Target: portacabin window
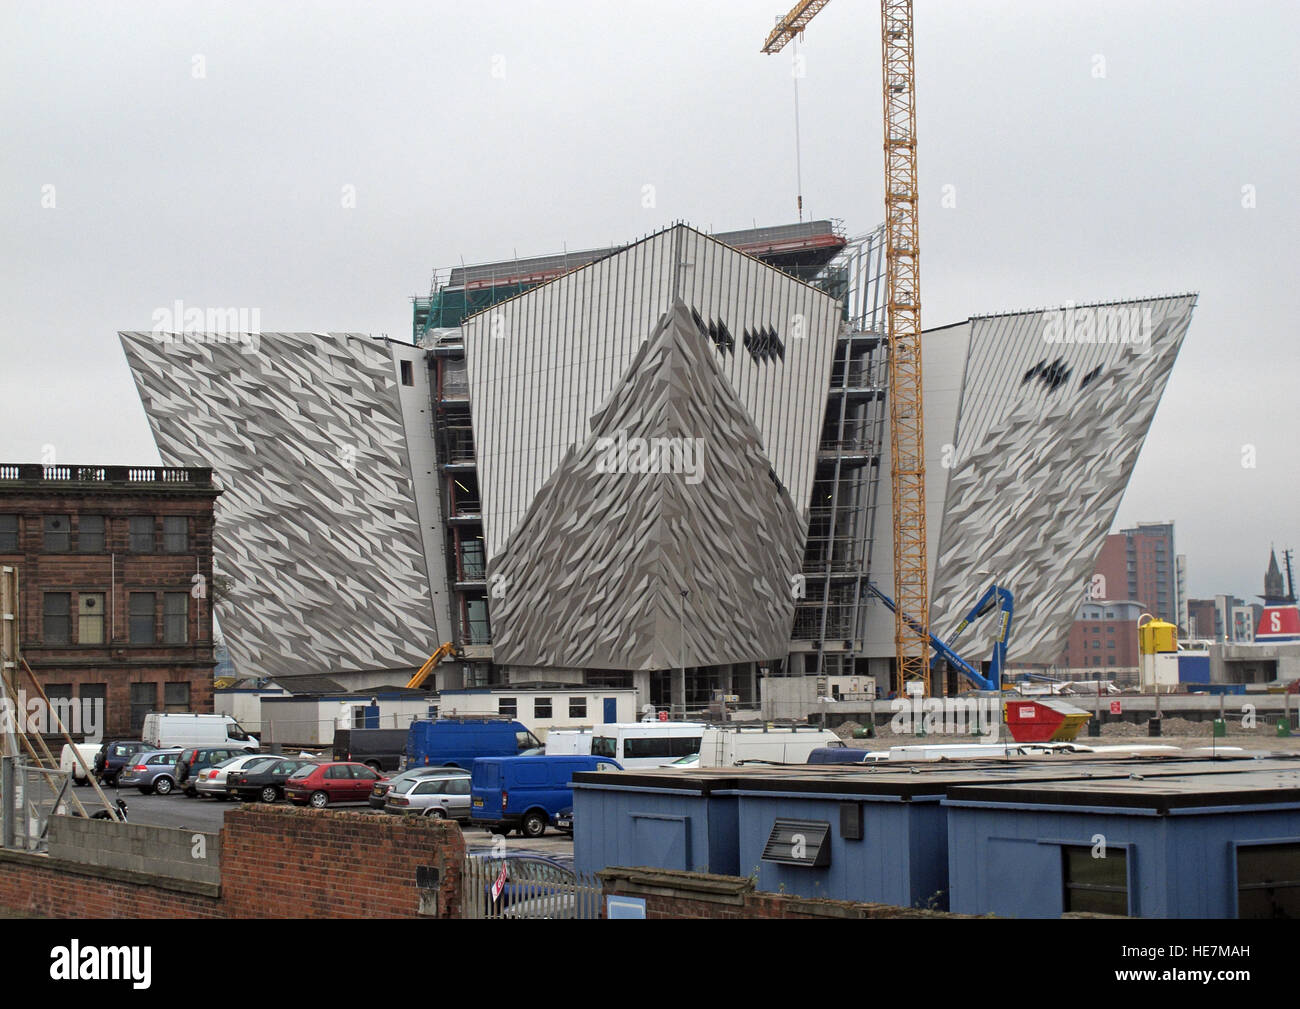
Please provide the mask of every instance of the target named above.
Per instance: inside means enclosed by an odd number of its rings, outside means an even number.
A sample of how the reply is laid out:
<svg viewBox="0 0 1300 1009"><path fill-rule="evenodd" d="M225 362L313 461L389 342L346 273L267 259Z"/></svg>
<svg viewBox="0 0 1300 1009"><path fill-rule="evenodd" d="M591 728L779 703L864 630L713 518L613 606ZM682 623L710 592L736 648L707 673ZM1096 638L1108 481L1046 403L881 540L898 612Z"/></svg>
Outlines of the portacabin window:
<svg viewBox="0 0 1300 1009"><path fill-rule="evenodd" d="M1300 842L1262 845L1240 845L1237 850L1238 918L1300 918Z"/></svg>
<svg viewBox="0 0 1300 1009"><path fill-rule="evenodd" d="M517 716L517 697L498 697L498 713L503 716L508 716L512 718Z"/></svg>
<svg viewBox="0 0 1300 1009"><path fill-rule="evenodd" d="M539 719L544 718L548 719L552 717L552 698L548 696L544 697L539 696L534 698L534 710L533 717Z"/></svg>
<svg viewBox="0 0 1300 1009"><path fill-rule="evenodd" d="M1094 849L1087 846L1062 846L1064 897L1064 910L1123 916L1129 913L1128 894L1127 849L1112 847L1106 848L1104 857L1094 857Z"/></svg>
<svg viewBox="0 0 1300 1009"><path fill-rule="evenodd" d="M585 718L587 714L587 698L584 696L570 696L568 703L568 713L570 718Z"/></svg>

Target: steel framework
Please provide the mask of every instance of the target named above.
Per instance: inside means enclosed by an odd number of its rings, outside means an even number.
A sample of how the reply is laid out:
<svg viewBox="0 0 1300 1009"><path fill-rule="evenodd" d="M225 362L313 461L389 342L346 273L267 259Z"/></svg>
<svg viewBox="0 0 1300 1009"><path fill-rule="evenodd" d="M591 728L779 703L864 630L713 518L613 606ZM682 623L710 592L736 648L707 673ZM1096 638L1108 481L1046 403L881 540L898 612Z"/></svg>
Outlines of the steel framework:
<svg viewBox="0 0 1300 1009"><path fill-rule="evenodd" d="M919 682L925 695L931 692L929 661L929 601L922 379L915 98L911 0L881 0L882 78L885 174L888 360L894 569L896 663L900 689ZM774 55L799 34L829 0L802 0L779 20L761 50Z"/></svg>

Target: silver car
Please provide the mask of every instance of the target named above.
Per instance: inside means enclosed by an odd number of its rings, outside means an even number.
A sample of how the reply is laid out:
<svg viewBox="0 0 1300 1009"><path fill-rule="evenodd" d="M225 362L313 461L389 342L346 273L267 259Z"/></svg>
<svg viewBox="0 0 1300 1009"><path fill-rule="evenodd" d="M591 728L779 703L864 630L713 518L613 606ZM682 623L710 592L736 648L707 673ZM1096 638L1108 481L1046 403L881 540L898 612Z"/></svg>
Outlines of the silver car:
<svg viewBox="0 0 1300 1009"><path fill-rule="evenodd" d="M143 794L167 795L173 791L176 783L177 763L182 750L178 748L163 750L145 750L128 759L117 776L116 787L136 787Z"/></svg>
<svg viewBox="0 0 1300 1009"><path fill-rule="evenodd" d="M256 754L245 754L231 758L217 765L202 770L198 775L195 787L199 797L210 797L225 801L230 797L227 788L226 774L231 771L248 771L264 763L268 764L283 759L282 755L258 753Z"/></svg>
<svg viewBox="0 0 1300 1009"><path fill-rule="evenodd" d="M471 814L471 777L466 773L462 772L454 775L421 777L397 781L387 794L384 808L387 813L423 815L429 817L469 821Z"/></svg>

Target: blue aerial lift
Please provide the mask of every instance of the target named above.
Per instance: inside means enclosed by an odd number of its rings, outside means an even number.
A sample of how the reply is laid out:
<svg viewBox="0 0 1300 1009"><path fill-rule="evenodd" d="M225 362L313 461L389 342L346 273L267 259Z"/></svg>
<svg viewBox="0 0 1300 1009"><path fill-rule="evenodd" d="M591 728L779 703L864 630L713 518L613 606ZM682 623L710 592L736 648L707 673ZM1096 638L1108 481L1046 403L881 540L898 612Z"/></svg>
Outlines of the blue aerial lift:
<svg viewBox="0 0 1300 1009"><path fill-rule="evenodd" d="M954 641L969 624L981 618L996 607L1000 615L988 677L983 676L978 670L959 656L950 645L931 633L928 640L936 654L932 661L932 665L943 659L953 666L979 690L1000 692L1007 647L1012 623L1014 604L1013 596L1009 589L992 583L959 624L952 635ZM895 602L872 582L868 581L866 586L869 593L879 599L893 612L897 611ZM905 611L902 618L919 631L919 627Z"/></svg>

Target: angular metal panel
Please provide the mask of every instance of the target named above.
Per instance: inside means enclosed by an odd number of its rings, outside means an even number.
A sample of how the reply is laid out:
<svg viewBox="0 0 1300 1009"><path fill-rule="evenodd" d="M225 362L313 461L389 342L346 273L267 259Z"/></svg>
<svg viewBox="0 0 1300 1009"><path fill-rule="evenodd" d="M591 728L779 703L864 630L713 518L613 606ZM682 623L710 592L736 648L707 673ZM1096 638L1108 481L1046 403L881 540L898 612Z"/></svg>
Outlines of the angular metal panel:
<svg viewBox="0 0 1300 1009"><path fill-rule="evenodd" d="M802 514L807 510L839 319L838 303L826 294L687 226L675 226L466 320L464 330L487 554L496 555L567 451L588 439L591 417L600 408L675 297L681 297L717 335L713 353L760 432L766 454Z"/></svg>
<svg viewBox="0 0 1300 1009"><path fill-rule="evenodd" d="M216 501L215 551L220 569L234 580L232 594L216 606L233 660L243 674L266 675L419 666L435 636L430 581L415 500L392 352L386 343L358 334L265 333L243 344L219 337L188 333L167 342L148 332L119 333L162 459L169 466L211 466L224 491Z"/></svg>
<svg viewBox="0 0 1300 1009"><path fill-rule="evenodd" d="M570 450L534 500L510 540L489 564L495 659L506 664L621 669L657 669L779 657L785 653L794 606L791 579L800 570L806 524L774 474L754 424L716 358L716 348L690 308L680 299L640 350L603 408L592 419L589 437Z"/></svg>
<svg viewBox="0 0 1300 1009"><path fill-rule="evenodd" d="M1015 629L1007 657L1014 661L1052 663L1059 659L1086 585L1117 510L1190 321L1195 295L974 319L933 581L933 630L946 639L979 592L993 579L1010 588L1016 599ZM957 650L978 657L982 650L967 642Z"/></svg>

